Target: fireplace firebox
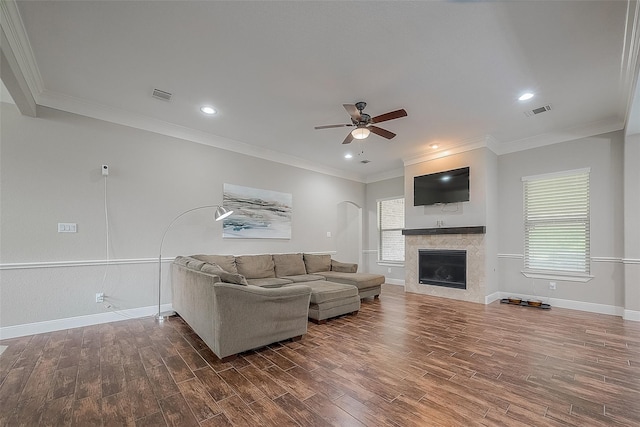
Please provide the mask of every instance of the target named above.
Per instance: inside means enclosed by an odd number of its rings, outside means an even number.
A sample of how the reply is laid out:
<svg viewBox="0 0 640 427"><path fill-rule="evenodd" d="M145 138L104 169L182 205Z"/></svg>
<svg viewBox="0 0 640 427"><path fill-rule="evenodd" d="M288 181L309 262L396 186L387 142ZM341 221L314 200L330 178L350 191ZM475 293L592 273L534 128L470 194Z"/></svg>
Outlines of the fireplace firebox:
<svg viewBox="0 0 640 427"><path fill-rule="evenodd" d="M418 276L420 284L440 286L459 289L466 289L466 262L467 254L465 250L419 249L418 266Z"/></svg>

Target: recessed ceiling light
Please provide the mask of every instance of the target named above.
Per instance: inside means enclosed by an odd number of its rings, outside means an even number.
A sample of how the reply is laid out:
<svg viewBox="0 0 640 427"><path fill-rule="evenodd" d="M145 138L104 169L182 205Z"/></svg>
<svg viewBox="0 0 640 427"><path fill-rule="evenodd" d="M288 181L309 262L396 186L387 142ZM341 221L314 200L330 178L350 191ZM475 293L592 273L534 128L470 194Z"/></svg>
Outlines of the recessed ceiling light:
<svg viewBox="0 0 640 427"><path fill-rule="evenodd" d="M520 101L525 101L530 99L534 97L534 94L530 92L525 92L517 99Z"/></svg>
<svg viewBox="0 0 640 427"><path fill-rule="evenodd" d="M350 159L354 156L352 154L348 153L344 155L344 158L346 159Z"/></svg>
<svg viewBox="0 0 640 427"><path fill-rule="evenodd" d="M212 115L216 114L216 110L213 107L209 106L202 106L200 109L203 113L208 115Z"/></svg>
<svg viewBox="0 0 640 427"><path fill-rule="evenodd" d="M433 149L437 149L439 146L438 144L434 143L429 146L429 147Z"/></svg>

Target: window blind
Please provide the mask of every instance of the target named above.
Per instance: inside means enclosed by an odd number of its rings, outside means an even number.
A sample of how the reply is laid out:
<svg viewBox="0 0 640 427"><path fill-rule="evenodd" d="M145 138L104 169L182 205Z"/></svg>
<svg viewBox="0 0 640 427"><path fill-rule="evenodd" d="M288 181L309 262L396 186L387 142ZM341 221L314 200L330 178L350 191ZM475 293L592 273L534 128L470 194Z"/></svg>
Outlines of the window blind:
<svg viewBox="0 0 640 427"><path fill-rule="evenodd" d="M404 237L401 232L404 227L404 198L391 199L378 201L379 256L379 261L385 261L400 262L404 261Z"/></svg>
<svg viewBox="0 0 640 427"><path fill-rule="evenodd" d="M590 209L589 186L589 170L581 170L558 175L524 178L524 206L525 250L524 261L526 270L538 270L590 274Z"/></svg>

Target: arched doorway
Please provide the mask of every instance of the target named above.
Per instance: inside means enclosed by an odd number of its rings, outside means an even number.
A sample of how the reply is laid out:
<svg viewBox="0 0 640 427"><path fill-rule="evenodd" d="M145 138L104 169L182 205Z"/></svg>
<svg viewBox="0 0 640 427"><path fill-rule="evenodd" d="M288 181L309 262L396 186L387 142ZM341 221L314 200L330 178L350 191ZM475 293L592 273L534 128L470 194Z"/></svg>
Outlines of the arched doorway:
<svg viewBox="0 0 640 427"><path fill-rule="evenodd" d="M336 244L336 254L335 259L344 262L358 263L361 270L362 266L362 208L353 202L347 201L337 204L337 221Z"/></svg>

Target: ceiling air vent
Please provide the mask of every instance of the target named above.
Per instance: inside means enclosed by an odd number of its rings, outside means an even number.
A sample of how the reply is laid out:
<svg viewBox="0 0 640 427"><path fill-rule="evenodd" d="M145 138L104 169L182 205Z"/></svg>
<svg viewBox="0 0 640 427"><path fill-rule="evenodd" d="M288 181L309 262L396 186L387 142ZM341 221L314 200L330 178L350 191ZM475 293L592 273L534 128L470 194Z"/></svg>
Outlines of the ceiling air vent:
<svg viewBox="0 0 640 427"><path fill-rule="evenodd" d="M362 164L366 164L372 162L369 160L361 160L360 163Z"/></svg>
<svg viewBox="0 0 640 427"><path fill-rule="evenodd" d="M158 89L154 89L152 95L154 98L163 100L167 101L171 101L172 94L168 92Z"/></svg>
<svg viewBox="0 0 640 427"><path fill-rule="evenodd" d="M550 104L530 110L524 112L524 113L527 117L531 117L551 110L552 109L551 104Z"/></svg>

